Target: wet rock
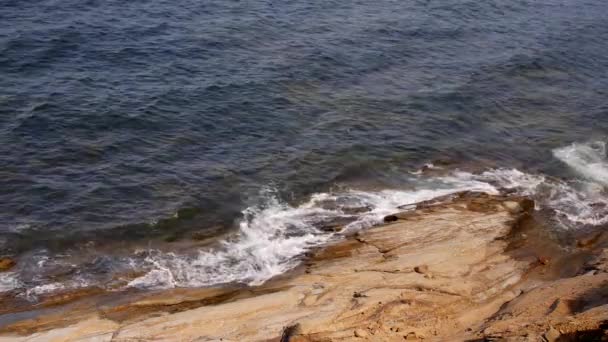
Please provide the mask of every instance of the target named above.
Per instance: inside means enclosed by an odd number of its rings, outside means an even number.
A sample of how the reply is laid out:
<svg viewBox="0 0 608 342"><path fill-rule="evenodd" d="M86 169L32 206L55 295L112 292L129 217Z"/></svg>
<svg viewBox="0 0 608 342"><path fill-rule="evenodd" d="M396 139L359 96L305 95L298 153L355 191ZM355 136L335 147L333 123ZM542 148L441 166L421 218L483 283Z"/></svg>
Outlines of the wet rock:
<svg viewBox="0 0 608 342"><path fill-rule="evenodd" d="M583 271L591 271L595 274L601 272L608 272L608 249L604 248L597 256L585 264L585 267Z"/></svg>
<svg viewBox="0 0 608 342"><path fill-rule="evenodd" d="M401 205L396 208L404 210L409 210L416 209L416 205L415 203L413 204L407 204Z"/></svg>
<svg viewBox="0 0 608 342"><path fill-rule="evenodd" d="M356 219L353 217L338 217L333 219L325 221L317 225L317 229L318 228L323 231L330 232L336 232L340 231L348 224L354 221Z"/></svg>
<svg viewBox="0 0 608 342"><path fill-rule="evenodd" d="M190 236L192 240L199 241L212 240L218 238L219 236L227 231L227 227L220 225L214 225L209 227L205 227L205 229L193 232Z"/></svg>
<svg viewBox="0 0 608 342"><path fill-rule="evenodd" d="M200 208L182 208L177 211L176 216L180 219L191 219L193 218L202 212Z"/></svg>
<svg viewBox="0 0 608 342"><path fill-rule="evenodd" d="M103 293L103 289L96 287L87 287L74 290L67 291L49 295L43 298L38 305L45 307L51 307L61 305L79 300L80 299Z"/></svg>
<svg viewBox="0 0 608 342"><path fill-rule="evenodd" d="M353 215L364 213L368 212L372 210L372 208L368 206L364 206L362 207L346 207L342 208L342 212L346 214Z"/></svg>
<svg viewBox="0 0 608 342"><path fill-rule="evenodd" d="M179 238L178 234L174 233L168 235L163 238L164 241L169 243L177 241Z"/></svg>
<svg viewBox="0 0 608 342"><path fill-rule="evenodd" d="M191 239L194 240L198 241L202 241L210 238L213 237L209 232L199 231L195 232L194 231L191 235Z"/></svg>
<svg viewBox="0 0 608 342"><path fill-rule="evenodd" d="M485 192L473 191L462 191L457 194L458 197L462 199L485 199L487 200L491 198L491 197L492 196Z"/></svg>
<svg viewBox="0 0 608 342"><path fill-rule="evenodd" d="M432 160L431 164L432 164L435 166L449 166L455 164L455 161L452 160L447 158L440 158Z"/></svg>
<svg viewBox="0 0 608 342"><path fill-rule="evenodd" d="M535 204L534 200L528 198L524 198L519 203L524 212L530 213L531 212L535 209Z"/></svg>
<svg viewBox="0 0 608 342"><path fill-rule="evenodd" d="M363 338L368 336L369 335L365 330L361 329L355 329L354 334L355 337Z"/></svg>
<svg viewBox="0 0 608 342"><path fill-rule="evenodd" d="M498 189L499 192L504 195L511 195L516 194L518 190L514 188L506 188L502 187Z"/></svg>
<svg viewBox="0 0 608 342"><path fill-rule="evenodd" d="M395 215L389 215L385 216L383 220L385 223L394 222L398 220L398 217Z"/></svg>
<svg viewBox="0 0 608 342"><path fill-rule="evenodd" d="M398 208L403 209L407 209L413 207L417 209L421 209L428 208L438 205L448 203L452 201L457 197L465 193L463 191L462 193L443 195L429 200L418 202L411 204L399 206Z"/></svg>
<svg viewBox="0 0 608 342"><path fill-rule="evenodd" d="M1 258L0 261L0 272L7 271L9 270L16 265L16 263L13 259L9 258Z"/></svg>
<svg viewBox="0 0 608 342"><path fill-rule="evenodd" d="M591 247L597 243L603 235L602 232L598 232L589 236L584 237L577 240L577 247L582 248L587 248Z"/></svg>

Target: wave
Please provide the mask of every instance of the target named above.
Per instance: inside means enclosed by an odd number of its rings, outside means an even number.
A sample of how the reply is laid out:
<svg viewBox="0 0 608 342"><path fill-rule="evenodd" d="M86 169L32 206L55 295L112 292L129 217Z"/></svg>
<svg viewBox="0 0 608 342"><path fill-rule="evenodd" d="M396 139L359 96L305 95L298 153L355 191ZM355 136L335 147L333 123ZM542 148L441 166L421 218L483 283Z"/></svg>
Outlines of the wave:
<svg viewBox="0 0 608 342"><path fill-rule="evenodd" d="M238 235L222 242L218 248L201 251L195 256L181 256L174 253L164 253L155 251L145 258L144 262L154 268L144 276L132 280L128 285L133 287L156 288L183 286L201 286L245 280L255 285L296 265L292 257L304 252L309 248L325 242L329 237L314 227L307 219L311 217L321 217L327 214L325 209L305 206L294 208L280 202L272 195L264 196L265 202L256 207L251 207L243 211L244 218L240 223Z"/></svg>
<svg viewBox="0 0 608 342"><path fill-rule="evenodd" d="M262 203L244 210L239 233L231 239L223 241L220 247L212 250L200 251L196 256L186 256L155 251L145 258L146 268L153 268L145 275L130 282L128 286L142 288L159 288L205 286L234 282L257 285L298 265L300 256L306 252L344 234L367 228L382 222L384 216L400 211L402 206L419 202L462 191L479 191L497 194L498 190L493 186L482 181L457 177L445 177L437 179L420 180L417 187L407 190L383 190L374 192L370 191L349 190L341 192L313 194L308 201L296 206L280 201L273 191L267 189L262 195ZM340 233L332 232L331 228L338 225L343 227Z"/></svg>
<svg viewBox="0 0 608 342"><path fill-rule="evenodd" d="M552 207L556 210L562 223L567 226L571 223L582 225L602 225L608 223L608 195L607 191L608 181L608 159L606 153L606 143L602 141L594 141L585 143L574 143L568 146L553 150L553 155L576 172L582 178L567 182L563 181L557 182L549 195Z"/></svg>
<svg viewBox="0 0 608 342"><path fill-rule="evenodd" d="M15 272L4 272L0 277L0 293L4 292L8 292L17 289L21 288L23 285L19 279L18 274Z"/></svg>
<svg viewBox="0 0 608 342"><path fill-rule="evenodd" d="M580 175L589 180L603 184L604 186L608 186L608 162L606 152L606 143L602 141L595 141L588 143L574 143L566 147L560 148L553 150L554 156L566 164L574 170Z"/></svg>
<svg viewBox="0 0 608 342"><path fill-rule="evenodd" d="M262 191L257 204L245 209L237 232L214 245L191 253L181 252L169 253L157 250L140 251L119 262L130 269L145 270L145 274L130 281L126 286L145 289L158 289L180 287L200 287L232 283L258 285L297 266L306 252L349 234L381 223L386 215L414 208L412 204L463 191L472 191L498 194L504 191L533 198L537 209L552 213L555 222L554 229L569 230L608 224L608 195L606 191L604 173L608 168L605 155L605 144L598 142L574 145L554 150L555 156L576 170L583 177L569 180L560 180L540 174L527 173L516 169L493 169L480 173L473 173L456 170L446 170L427 165L422 170L407 173L409 188L398 190L365 191L353 189L316 193L300 204L291 204L281 200L275 191L268 189ZM26 291L26 298L32 298L49 292L92 284L85 277L62 283L41 284ZM25 287L15 276L0 284L0 292Z"/></svg>
<svg viewBox="0 0 608 342"><path fill-rule="evenodd" d="M494 169L478 174L460 171L453 171L443 176L427 178L423 172L411 172L413 187L407 190L392 190L370 191L353 190L313 194L308 201L296 206L292 206L279 200L273 191L264 191L262 204L244 209L239 234L230 240L223 241L219 249L202 251L196 256L181 256L174 253L154 252L145 259L146 267L152 269L147 274L130 282L129 286L143 288L157 288L207 286L233 282L257 285L298 265L301 255L311 249L346 234L380 224L386 215L407 209L407 205L463 191L473 191L497 194L504 190L520 195L535 198L538 209L551 209L558 224L556 229L576 229L584 225L596 225L608 223L608 198L590 183L583 183L579 180L568 182L549 178L543 175L526 173L515 169ZM341 232L327 232L326 228L337 224L343 225Z"/></svg>

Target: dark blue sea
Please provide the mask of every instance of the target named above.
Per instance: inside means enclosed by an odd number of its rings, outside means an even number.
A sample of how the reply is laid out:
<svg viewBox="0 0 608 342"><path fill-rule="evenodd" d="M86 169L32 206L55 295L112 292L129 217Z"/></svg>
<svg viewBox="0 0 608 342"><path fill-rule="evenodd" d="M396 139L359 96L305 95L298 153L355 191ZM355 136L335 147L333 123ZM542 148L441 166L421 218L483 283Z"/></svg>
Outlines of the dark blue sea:
<svg viewBox="0 0 608 342"><path fill-rule="evenodd" d="M538 210L547 210L558 233L608 224L608 162L605 143L608 132L608 4L605 0L479 1L452 0L300 1L177 0L173 1L57 0L0 0L0 256L15 259L16 267L0 275L0 289L31 299L44 293L83 286L155 288L205 286L233 282L258 284L295 266L303 252L340 236L322 228L340 223L349 230L366 229L402 205L465 189L494 193L507 189L536 198ZM141 277L128 276L133 270L143 271Z"/></svg>

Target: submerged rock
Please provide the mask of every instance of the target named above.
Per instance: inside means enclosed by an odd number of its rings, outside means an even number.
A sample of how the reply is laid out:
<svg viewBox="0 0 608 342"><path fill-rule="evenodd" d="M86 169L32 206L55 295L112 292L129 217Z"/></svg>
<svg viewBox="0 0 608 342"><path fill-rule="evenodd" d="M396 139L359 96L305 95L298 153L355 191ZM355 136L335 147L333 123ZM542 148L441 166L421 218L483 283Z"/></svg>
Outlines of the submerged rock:
<svg viewBox="0 0 608 342"><path fill-rule="evenodd" d="M14 267L16 264L16 263L13 259L6 257L0 259L0 272L7 271Z"/></svg>
<svg viewBox="0 0 608 342"><path fill-rule="evenodd" d="M330 232L338 232L342 230L345 226L352 222L356 220L356 217L350 216L339 217L333 218L317 224L317 228L323 231Z"/></svg>
<svg viewBox="0 0 608 342"><path fill-rule="evenodd" d="M580 248L589 248L596 244L600 241L600 239L604 237L604 232L597 232L588 236L582 237L577 240L577 247Z"/></svg>
<svg viewBox="0 0 608 342"><path fill-rule="evenodd" d="M384 217L383 221L387 223L392 222L394 222L398 220L399 219L398 216L394 215L389 215Z"/></svg>

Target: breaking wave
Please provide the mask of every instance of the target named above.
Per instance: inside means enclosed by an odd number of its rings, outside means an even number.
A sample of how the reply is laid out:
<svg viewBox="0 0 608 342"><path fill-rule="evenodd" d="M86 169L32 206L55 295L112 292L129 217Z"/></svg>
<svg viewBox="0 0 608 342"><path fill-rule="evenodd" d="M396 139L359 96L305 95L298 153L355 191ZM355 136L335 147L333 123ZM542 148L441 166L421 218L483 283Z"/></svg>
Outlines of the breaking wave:
<svg viewBox="0 0 608 342"><path fill-rule="evenodd" d="M462 191L475 191L497 194L504 190L534 198L538 209L552 210L559 229L576 229L582 226L608 224L608 200L604 186L608 180L608 167L606 161L604 143L596 142L589 144L576 144L554 151L555 156L580 173L585 178L567 181L550 178L543 175L526 173L513 169L496 169L477 174L459 171L454 171L440 177L425 177L424 172L412 172L411 188L406 190L363 191L357 190L313 194L308 201L295 206L283 202L271 191L264 191L262 204L243 210L244 219L240 222L239 233L231 239L223 241L218 249L201 251L196 256L185 256L172 253L154 252L146 258L145 263L152 270L145 275L130 282L129 286L144 288L155 288L205 286L233 282L257 285L298 265L301 255L312 248L319 246L343 234L370 227L381 223L384 216L404 209L407 205ZM333 232L331 228L337 226L345 227L339 233Z"/></svg>
<svg viewBox="0 0 608 342"><path fill-rule="evenodd" d="M15 272L6 272L1 275L0 276L0 293L5 292L11 291L18 288L22 287L22 285L20 281L19 282L18 274Z"/></svg>
<svg viewBox="0 0 608 342"><path fill-rule="evenodd" d="M275 191L268 189L262 191L258 204L244 209L237 232L209 247L202 248L198 251L169 253L156 250L139 251L127 260L119 261L130 269L145 270L145 274L130 281L126 287L153 289L180 287L200 287L231 283L258 285L297 266L306 252L343 236L381 223L386 215L414 208L411 204L463 191L473 191L498 194L504 191L534 198L537 209L551 213L555 223L555 229L568 230L608 224L608 165L604 142L595 142L584 144L575 144L554 150L555 157L570 167L580 176L569 180L557 179L540 174L526 173L516 169L492 169L478 174L456 170L448 171L427 164L422 170L408 173L408 187L400 190L363 191L353 189L312 194L306 201L294 205L281 200ZM47 293L91 283L84 278L63 283L41 284L24 292L28 299ZM15 275L5 274L0 281L0 292L26 287Z"/></svg>
<svg viewBox="0 0 608 342"><path fill-rule="evenodd" d="M496 170L479 175L457 171L445 177L427 178L416 172L411 183L416 185L406 190L390 190L372 191L350 190L339 192L313 194L308 201L295 206L280 201L273 191L264 191L262 204L244 210L239 233L231 239L225 240L217 249L201 251L196 255L190 256L154 251L145 258L145 267L152 269L147 274L130 282L129 286L143 288L160 288L206 286L234 282L257 285L298 265L301 255L311 249L343 235L379 224L386 215L405 210L408 205L463 191L474 191L498 194L501 186L521 187L523 193L543 180L516 170ZM332 230L337 226L344 227L338 234Z"/></svg>
<svg viewBox="0 0 608 342"><path fill-rule="evenodd" d="M583 177L591 181L600 183L605 186L608 186L608 162L606 152L606 143L602 141L597 141L589 143L575 143L566 147L555 149L553 152L554 156L566 164Z"/></svg>
<svg viewBox="0 0 608 342"><path fill-rule="evenodd" d="M292 206L282 201L271 191L265 191L262 197L263 203L243 211L244 219L240 222L239 233L231 239L223 241L218 249L201 251L196 256L186 256L169 253L154 252L144 260L152 270L145 275L130 282L129 286L144 288L155 288L203 286L233 282L246 283L250 285L257 285L298 265L299 261L298 256L337 237L338 233L333 232L333 227L344 227L340 234L367 228L382 222L384 216L398 211L400 206L414 203L465 190L480 191L497 193L496 189L489 184L473 180L463 180L455 177L432 181L434 188L416 188L408 191L388 190L373 192L352 190L335 193L318 193L311 196L309 200L297 206Z"/></svg>
<svg viewBox="0 0 608 342"><path fill-rule="evenodd" d="M574 143L568 146L553 150L553 155L572 169L581 177L569 182L561 181L555 183L553 191L549 194L552 204L563 224L572 227L576 225L602 225L608 223L608 169L608 159L606 153L606 143L602 141L594 141L586 143Z"/></svg>

